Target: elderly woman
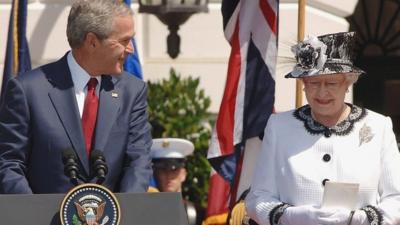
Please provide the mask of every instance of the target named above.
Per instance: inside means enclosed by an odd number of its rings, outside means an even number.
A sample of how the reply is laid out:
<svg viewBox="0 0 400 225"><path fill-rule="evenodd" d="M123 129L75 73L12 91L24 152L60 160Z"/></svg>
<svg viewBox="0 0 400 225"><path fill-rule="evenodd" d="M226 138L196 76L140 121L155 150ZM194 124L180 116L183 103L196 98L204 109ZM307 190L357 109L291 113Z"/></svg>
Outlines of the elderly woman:
<svg viewBox="0 0 400 225"><path fill-rule="evenodd" d="M295 110L272 115L266 127L262 148L250 192L245 201L247 211L251 218L261 225L327 225L332 224L349 225L386 224L391 225L400 224L400 156L390 118L360 107L344 102L345 95L349 88L363 71L355 67L350 59L355 33L338 33L310 38L292 47L297 63L293 71L285 77L299 78L304 84L304 89L308 104ZM346 206L324 207L322 203L326 181L357 184L359 188L356 194L355 209Z"/></svg>

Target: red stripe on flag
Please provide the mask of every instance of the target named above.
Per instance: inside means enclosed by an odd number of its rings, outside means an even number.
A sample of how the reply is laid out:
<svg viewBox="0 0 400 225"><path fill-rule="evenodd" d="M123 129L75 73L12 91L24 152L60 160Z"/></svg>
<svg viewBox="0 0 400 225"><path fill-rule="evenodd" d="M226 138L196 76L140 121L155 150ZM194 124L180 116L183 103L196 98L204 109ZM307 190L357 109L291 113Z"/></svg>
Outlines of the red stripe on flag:
<svg viewBox="0 0 400 225"><path fill-rule="evenodd" d="M219 174L216 173L211 176L209 189L208 198L207 217L213 217L211 216L221 215L228 212L228 203L230 190L230 186L228 182L222 178ZM215 224L213 223L208 223L211 224ZM214 223L217 224L219 223Z"/></svg>
<svg viewBox="0 0 400 225"><path fill-rule="evenodd" d="M277 16L274 10L272 9L267 0L260 0L259 3L261 10L264 16L264 17L269 25L270 28L275 35L277 35Z"/></svg>
<svg viewBox="0 0 400 225"><path fill-rule="evenodd" d="M239 21L237 21L234 32L231 39L231 44L232 48L231 53L229 60L228 72L227 77L226 85L224 95L221 103L219 115L217 119L216 126L221 154L224 155L231 154L233 151L233 143L234 121L236 102L237 89L239 81L240 76L241 62L240 47L239 36Z"/></svg>

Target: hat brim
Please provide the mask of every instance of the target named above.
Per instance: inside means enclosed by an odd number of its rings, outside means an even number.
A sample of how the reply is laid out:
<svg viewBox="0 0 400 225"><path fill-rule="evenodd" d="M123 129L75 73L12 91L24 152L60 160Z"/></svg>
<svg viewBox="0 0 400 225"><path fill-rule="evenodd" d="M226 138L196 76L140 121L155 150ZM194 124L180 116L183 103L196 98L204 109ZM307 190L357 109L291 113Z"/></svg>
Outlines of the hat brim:
<svg viewBox="0 0 400 225"><path fill-rule="evenodd" d="M353 65L334 63L326 63L323 69L318 71L317 73L311 73L306 71L303 73L297 76L293 76L292 72L289 73L285 75L285 78L301 78L308 77L325 75L346 74L365 74L365 71Z"/></svg>
<svg viewBox="0 0 400 225"><path fill-rule="evenodd" d="M184 168L186 160L183 158L160 158L158 159L154 159L152 160L153 166L154 169L158 169L173 170L180 168Z"/></svg>

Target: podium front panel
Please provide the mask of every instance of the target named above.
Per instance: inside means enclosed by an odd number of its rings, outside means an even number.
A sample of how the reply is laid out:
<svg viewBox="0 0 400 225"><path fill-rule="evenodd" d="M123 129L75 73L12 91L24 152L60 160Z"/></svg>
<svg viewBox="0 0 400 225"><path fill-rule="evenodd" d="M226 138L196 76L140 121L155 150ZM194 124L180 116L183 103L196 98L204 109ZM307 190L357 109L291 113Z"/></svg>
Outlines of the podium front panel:
<svg viewBox="0 0 400 225"><path fill-rule="evenodd" d="M121 221L120 225L187 225L188 223L182 200L181 193L117 193L115 195L119 202L121 210ZM0 224L15 225L60 225L59 210L62 201L65 195L63 194L36 194L34 195L0 195Z"/></svg>
<svg viewBox="0 0 400 225"><path fill-rule="evenodd" d="M116 195L120 204L121 210L121 225L188 225L187 215L183 205L181 193L171 193L162 192L158 193L134 194L121 193Z"/></svg>

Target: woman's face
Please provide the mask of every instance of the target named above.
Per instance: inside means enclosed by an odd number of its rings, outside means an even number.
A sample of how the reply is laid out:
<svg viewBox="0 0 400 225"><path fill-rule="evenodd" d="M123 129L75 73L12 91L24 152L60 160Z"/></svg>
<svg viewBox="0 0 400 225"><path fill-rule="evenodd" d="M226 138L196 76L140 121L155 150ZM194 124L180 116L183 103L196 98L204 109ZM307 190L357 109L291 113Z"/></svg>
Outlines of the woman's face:
<svg viewBox="0 0 400 225"><path fill-rule="evenodd" d="M315 117L331 117L340 116L342 112L343 108L345 95L349 85L345 78L346 74L336 74L334 75L323 75L319 76L309 77L302 78L304 85L304 89L307 100Z"/></svg>

